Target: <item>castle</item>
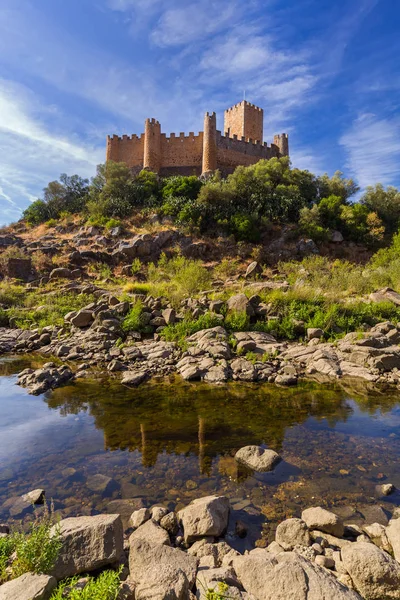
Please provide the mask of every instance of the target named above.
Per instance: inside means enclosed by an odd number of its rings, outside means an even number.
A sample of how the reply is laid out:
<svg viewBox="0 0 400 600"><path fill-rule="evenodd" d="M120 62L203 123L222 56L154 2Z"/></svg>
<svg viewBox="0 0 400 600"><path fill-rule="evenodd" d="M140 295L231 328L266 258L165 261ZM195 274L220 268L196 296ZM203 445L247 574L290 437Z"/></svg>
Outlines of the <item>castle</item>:
<svg viewBox="0 0 400 600"><path fill-rule="evenodd" d="M162 176L179 175L208 175L219 169L224 176L234 171L237 166L242 165L248 166L261 160L276 157L289 156L288 134L275 135L273 144L263 143L263 110L247 101L243 101L224 111L224 135L216 128L216 113L206 114L204 120L204 130L197 135L192 132L187 135L181 132L178 136L173 133L168 137L161 130L161 124L154 119L145 119L145 133L139 135L107 136L106 161L125 162L135 173L145 168Z"/></svg>

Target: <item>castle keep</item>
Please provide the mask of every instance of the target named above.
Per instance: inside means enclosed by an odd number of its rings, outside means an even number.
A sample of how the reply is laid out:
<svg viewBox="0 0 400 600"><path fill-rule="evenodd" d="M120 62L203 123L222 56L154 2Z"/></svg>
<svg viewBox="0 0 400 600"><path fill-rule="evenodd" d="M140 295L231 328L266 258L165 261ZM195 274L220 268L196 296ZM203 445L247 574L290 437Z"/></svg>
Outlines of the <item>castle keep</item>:
<svg viewBox="0 0 400 600"><path fill-rule="evenodd" d="M217 130L216 113L206 114L204 120L204 130L197 135L193 133L176 135L171 133L169 137L161 131L161 124L154 119L146 119L144 133L139 135L107 136L106 161L125 162L135 173L145 168L162 176L179 175L207 175L219 169L224 176L232 172L239 165L248 166L261 160L276 157L289 156L288 134L275 135L273 143L269 146L263 142L263 110L245 100L224 111L224 135Z"/></svg>

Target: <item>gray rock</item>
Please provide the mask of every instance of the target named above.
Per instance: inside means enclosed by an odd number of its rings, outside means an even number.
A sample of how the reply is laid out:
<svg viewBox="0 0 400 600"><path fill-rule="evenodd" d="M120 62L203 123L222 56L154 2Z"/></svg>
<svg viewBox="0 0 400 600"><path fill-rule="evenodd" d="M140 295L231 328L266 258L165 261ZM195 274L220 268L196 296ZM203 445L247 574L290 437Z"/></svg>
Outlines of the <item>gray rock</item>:
<svg viewBox="0 0 400 600"><path fill-rule="evenodd" d="M263 270L262 267L257 261L253 261L253 262L249 264L246 270L245 277L246 278L248 278L257 277L255 276L261 274Z"/></svg>
<svg viewBox="0 0 400 600"><path fill-rule="evenodd" d="M340 243L344 241L343 235L339 231L335 230L331 232L331 241L335 243Z"/></svg>
<svg viewBox="0 0 400 600"><path fill-rule="evenodd" d="M385 484L377 485L375 489L376 489L377 493L384 496L387 496L391 494L395 491L395 487L393 484L389 483Z"/></svg>
<svg viewBox="0 0 400 600"><path fill-rule="evenodd" d="M135 583L135 600L188 600L190 592L195 582L198 563L198 559L178 549L162 545L152 545L141 539L133 539L130 543L129 561L130 579Z"/></svg>
<svg viewBox="0 0 400 600"><path fill-rule="evenodd" d="M179 526L177 518L175 512L171 512L161 518L160 522L160 526L166 530L170 535L176 535L178 531Z"/></svg>
<svg viewBox="0 0 400 600"><path fill-rule="evenodd" d="M342 561L352 580L355 587L365 600L391 600L400 598L400 564L396 561L388 554L380 549L372 543L359 542L347 545L341 550Z"/></svg>
<svg viewBox="0 0 400 600"><path fill-rule="evenodd" d="M258 600L362 600L359 595L340 584L330 573L301 556L291 552L278 554L274 556L266 550L235 558L233 564L239 579L248 593L252 594Z"/></svg>
<svg viewBox="0 0 400 600"><path fill-rule="evenodd" d="M22 495L21 499L32 504L42 504L44 503L45 495L45 490L40 488L31 491L26 494Z"/></svg>
<svg viewBox="0 0 400 600"><path fill-rule="evenodd" d="M167 531L160 526L153 520L148 520L136 529L130 536L129 541L130 542L135 539L143 539L153 545L165 545L170 546L170 539Z"/></svg>
<svg viewBox="0 0 400 600"><path fill-rule="evenodd" d="M224 496L208 496L194 500L194 501L178 513L178 518L182 524L184 531L185 542L190 542L200 537L211 536L219 537L224 533L228 525L229 513L229 500Z"/></svg>
<svg viewBox="0 0 400 600"><path fill-rule="evenodd" d="M264 472L273 470L278 463L283 459L274 451L270 449L265 449L259 446L251 445L242 448L236 452L235 457L236 461L257 472Z"/></svg>
<svg viewBox="0 0 400 600"><path fill-rule="evenodd" d="M301 519L305 522L309 529L317 529L321 531L338 537L342 537L344 533L344 525L340 518L335 514L321 507L312 507L302 511Z"/></svg>
<svg viewBox="0 0 400 600"><path fill-rule="evenodd" d="M164 320L167 325L174 324L176 320L176 311L172 308L168 308L162 311L162 316Z"/></svg>
<svg viewBox="0 0 400 600"><path fill-rule="evenodd" d="M136 386L143 382L147 377L147 372L143 370L139 370L137 371L129 371L125 372L122 378L121 382L122 384Z"/></svg>
<svg viewBox="0 0 400 600"><path fill-rule="evenodd" d="M142 508L138 510L133 512L129 520L129 525L135 529L136 529L142 525L151 518L151 516L150 511L146 508Z"/></svg>
<svg viewBox="0 0 400 600"><path fill-rule="evenodd" d="M314 339L319 339L323 337L324 333L324 332L322 329L318 328L307 328L307 339L311 340Z"/></svg>
<svg viewBox="0 0 400 600"><path fill-rule="evenodd" d="M373 524L364 526L363 530L368 536L371 541L380 548L385 551L391 554L393 553L393 549L386 533L386 529L383 525L376 523ZM397 532L394 537L395 544L397 540L399 532ZM398 560L396 556L394 557Z"/></svg>
<svg viewBox="0 0 400 600"><path fill-rule="evenodd" d="M60 267L52 270L50 274L50 279L62 278L65 279L72 279L72 272L71 270L67 268Z"/></svg>
<svg viewBox="0 0 400 600"><path fill-rule="evenodd" d="M309 546L311 545L311 537L307 526L305 522L298 518L291 518L282 522L277 526L275 539L277 543L285 550L292 550L296 545Z"/></svg>
<svg viewBox="0 0 400 600"><path fill-rule="evenodd" d="M86 310L82 309L76 313L76 315L71 318L70 319L71 324L75 326L76 327L81 328L89 326L93 321L94 320L93 316L93 312L90 310Z"/></svg>
<svg viewBox="0 0 400 600"><path fill-rule="evenodd" d="M0 586L0 600L48 600L57 584L57 580L53 577L48 575L41 574L26 573L15 579L5 583Z"/></svg>
<svg viewBox="0 0 400 600"><path fill-rule="evenodd" d="M245 313L250 316L254 316L255 312L253 307L246 295L242 293L235 295L230 297L227 302L228 311L232 312Z"/></svg>
<svg viewBox="0 0 400 600"><path fill-rule="evenodd" d="M58 579L70 577L83 572L88 572L114 563L119 560L123 550L123 530L120 515L109 515L101 514L94 516L73 517L61 520L59 524L63 544L55 566L51 574Z"/></svg>
<svg viewBox="0 0 400 600"><path fill-rule="evenodd" d="M396 560L400 563L400 519L391 519L386 529L386 535L392 547L394 556Z"/></svg>

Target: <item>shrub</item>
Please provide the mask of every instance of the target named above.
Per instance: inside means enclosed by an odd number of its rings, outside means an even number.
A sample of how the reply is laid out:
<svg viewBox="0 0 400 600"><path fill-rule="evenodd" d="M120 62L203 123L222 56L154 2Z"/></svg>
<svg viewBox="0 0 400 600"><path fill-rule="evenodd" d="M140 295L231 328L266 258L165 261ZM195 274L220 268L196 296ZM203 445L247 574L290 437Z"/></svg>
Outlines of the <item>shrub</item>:
<svg viewBox="0 0 400 600"><path fill-rule="evenodd" d="M236 240L239 241L251 242L255 243L259 241L260 237L260 232L257 226L255 219L250 216L248 216L241 214L236 214L231 217L229 222L228 229L229 233L233 234Z"/></svg>
<svg viewBox="0 0 400 600"><path fill-rule="evenodd" d="M15 531L4 538L0 538L0 583L10 579L16 578L27 572L39 573L50 573L57 559L62 543L59 527L55 519L53 506L49 509L45 503L43 515L39 516L35 511L35 519L30 525L30 531L26 533Z"/></svg>
<svg viewBox="0 0 400 600"><path fill-rule="evenodd" d="M207 313L201 316L197 319L188 318L180 322L173 325L169 325L163 329L160 335L166 341L171 341L176 342L184 347L186 338L201 330L215 327L222 324L220 320L214 313Z"/></svg>
<svg viewBox="0 0 400 600"><path fill-rule="evenodd" d="M50 212L48 207L46 203L42 200L38 199L29 206L23 212L22 218L29 224L33 226L39 225L44 222L50 218Z"/></svg>
<svg viewBox="0 0 400 600"><path fill-rule="evenodd" d="M214 275L220 279L226 280L232 277L238 273L239 266L238 261L234 259L224 258L214 269Z"/></svg>
<svg viewBox="0 0 400 600"><path fill-rule="evenodd" d="M127 333L131 331L146 333L152 332L152 330L144 319L142 314L143 312L143 306L142 302L138 301L133 306L129 312L125 317L122 323L122 329Z"/></svg>
<svg viewBox="0 0 400 600"><path fill-rule="evenodd" d="M195 176L173 176L163 180L162 185L162 197L166 199L174 197L184 197L193 200L197 199L200 190L203 184L199 178Z"/></svg>
<svg viewBox="0 0 400 600"><path fill-rule="evenodd" d="M208 288L211 282L211 274L202 266L201 261L191 260L179 255L169 260L163 252L157 265L153 264L149 264L148 275L148 280L154 295L162 295L168 298L177 305L184 298L195 294Z"/></svg>
<svg viewBox="0 0 400 600"><path fill-rule="evenodd" d="M117 571L107 570L102 572L97 578L89 577L84 589L74 587L79 580L80 576L61 582L53 593L50 600L116 600L119 592L121 569Z"/></svg>
<svg viewBox="0 0 400 600"><path fill-rule="evenodd" d="M246 331L249 329L250 321L249 316L244 312L232 312L227 315L225 319L225 325L226 329L233 331Z"/></svg>

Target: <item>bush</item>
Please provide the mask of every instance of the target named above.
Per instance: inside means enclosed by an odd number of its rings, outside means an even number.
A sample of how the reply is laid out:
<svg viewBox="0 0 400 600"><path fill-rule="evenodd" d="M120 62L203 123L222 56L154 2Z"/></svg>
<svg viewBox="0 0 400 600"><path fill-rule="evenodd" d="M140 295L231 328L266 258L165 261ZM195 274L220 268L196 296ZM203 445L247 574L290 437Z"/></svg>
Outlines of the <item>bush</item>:
<svg viewBox="0 0 400 600"><path fill-rule="evenodd" d="M215 314L207 313L201 316L197 319L193 319L189 318L173 325L169 325L163 329L160 335L166 341L176 342L184 347L186 338L201 330L215 327L222 324L220 320Z"/></svg>
<svg viewBox="0 0 400 600"><path fill-rule="evenodd" d="M169 260L163 252L157 265L153 264L149 264L148 275L148 280L154 295L159 295L167 297L176 304L186 297L194 295L199 292L208 288L211 283L211 275L203 266L201 261L191 260L181 256L170 259Z"/></svg>
<svg viewBox="0 0 400 600"><path fill-rule="evenodd" d="M10 579L16 578L27 572L39 573L50 573L55 564L61 548L62 542L59 528L55 520L53 507L49 510L45 503L43 515L39 516L35 512L35 519L30 526L28 534L15 531L4 538L0 538L0 583Z"/></svg>
<svg viewBox="0 0 400 600"><path fill-rule="evenodd" d="M97 578L89 577L87 582L84 588L74 588L81 577L77 576L60 583L57 588L53 593L50 600L116 600L119 592L121 569L117 571L107 570L102 572Z"/></svg>
<svg viewBox="0 0 400 600"><path fill-rule="evenodd" d="M142 302L138 301L133 306L129 312L125 317L122 323L122 328L124 332L128 333L131 331L146 333L149 333L153 330L148 325L146 321L143 317L143 306Z"/></svg>
<svg viewBox="0 0 400 600"><path fill-rule="evenodd" d="M162 198L167 199L174 197L184 197L190 200L196 200L203 183L197 176L173 176L163 180L162 185Z"/></svg>
<svg viewBox="0 0 400 600"><path fill-rule="evenodd" d="M46 221L50 218L50 212L48 207L46 203L42 200L38 199L29 206L23 212L22 218L29 224L35 226L40 224Z"/></svg>
<svg viewBox="0 0 400 600"><path fill-rule="evenodd" d="M236 214L231 217L229 223L228 229L230 233L234 235L236 240L239 241L251 242L255 243L259 241L260 237L260 232L257 226L256 221L254 218L240 214Z"/></svg>

